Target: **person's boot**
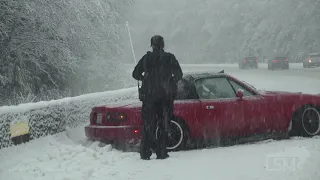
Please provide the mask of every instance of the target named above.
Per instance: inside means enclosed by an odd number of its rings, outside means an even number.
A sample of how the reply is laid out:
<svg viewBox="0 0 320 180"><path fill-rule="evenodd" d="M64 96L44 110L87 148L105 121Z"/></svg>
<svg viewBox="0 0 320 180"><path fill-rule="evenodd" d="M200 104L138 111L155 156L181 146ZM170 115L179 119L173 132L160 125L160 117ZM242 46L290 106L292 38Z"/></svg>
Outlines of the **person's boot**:
<svg viewBox="0 0 320 180"><path fill-rule="evenodd" d="M140 152L140 156L142 160L150 160L151 154L152 156L152 151L150 150L144 150Z"/></svg>
<svg viewBox="0 0 320 180"><path fill-rule="evenodd" d="M164 150L160 151L162 152L157 152L156 155L157 155L157 159L165 159L171 156L168 155L168 153L166 149Z"/></svg>
<svg viewBox="0 0 320 180"><path fill-rule="evenodd" d="M149 147L150 144L149 143L146 139L143 138L141 142L140 149L140 155L141 159L146 160L150 160L150 158L152 154L152 152L150 148Z"/></svg>
<svg viewBox="0 0 320 180"><path fill-rule="evenodd" d="M156 154L157 155L157 159L165 159L169 157L168 152L166 148L166 142L164 138L166 137L160 137L162 138L158 143Z"/></svg>
<svg viewBox="0 0 320 180"><path fill-rule="evenodd" d="M169 157L171 157L166 153L160 155L159 156L158 154L157 159L165 159Z"/></svg>

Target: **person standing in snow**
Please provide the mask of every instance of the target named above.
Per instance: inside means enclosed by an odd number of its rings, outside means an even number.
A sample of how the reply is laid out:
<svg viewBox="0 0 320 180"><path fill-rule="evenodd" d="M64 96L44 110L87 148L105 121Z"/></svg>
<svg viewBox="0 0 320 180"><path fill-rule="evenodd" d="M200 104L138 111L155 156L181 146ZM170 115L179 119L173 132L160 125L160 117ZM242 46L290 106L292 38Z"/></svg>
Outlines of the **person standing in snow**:
<svg viewBox="0 0 320 180"><path fill-rule="evenodd" d="M168 129L167 127L173 115L174 105L173 103L177 92L177 82L182 79L183 74L180 65L175 56L171 53L164 51L164 41L163 37L159 35L156 35L151 38L151 46L153 50L152 52L148 51L139 61L135 67L131 77L137 80L142 81L142 85L139 94L140 99L142 102L142 108L141 117L144 123L143 127L142 142L141 140L140 153L141 159L149 160L152 153L151 149L154 149L158 159L165 159L169 157L166 147L167 141ZM156 132L157 124L159 127L159 136L156 140Z"/></svg>

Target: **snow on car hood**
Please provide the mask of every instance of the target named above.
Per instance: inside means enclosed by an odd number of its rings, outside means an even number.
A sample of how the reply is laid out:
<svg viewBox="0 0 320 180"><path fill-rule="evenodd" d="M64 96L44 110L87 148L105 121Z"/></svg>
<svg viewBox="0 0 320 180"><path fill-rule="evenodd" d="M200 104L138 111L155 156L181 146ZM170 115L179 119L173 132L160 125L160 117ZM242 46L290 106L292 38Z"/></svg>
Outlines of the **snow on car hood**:
<svg viewBox="0 0 320 180"><path fill-rule="evenodd" d="M276 94L274 95L278 94L280 95L283 94L302 94L302 92L296 92L282 91L270 91L260 90L259 92L263 94Z"/></svg>

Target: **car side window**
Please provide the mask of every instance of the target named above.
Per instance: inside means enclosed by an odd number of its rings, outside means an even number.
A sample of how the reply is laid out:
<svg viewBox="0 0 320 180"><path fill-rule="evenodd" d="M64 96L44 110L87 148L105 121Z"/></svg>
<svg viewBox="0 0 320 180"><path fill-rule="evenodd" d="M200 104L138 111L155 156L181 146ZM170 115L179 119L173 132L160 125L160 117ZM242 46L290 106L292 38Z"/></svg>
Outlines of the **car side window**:
<svg viewBox="0 0 320 180"><path fill-rule="evenodd" d="M237 96L236 95L232 87L228 81L225 77L221 77L217 78L206 78L200 79L195 81L195 85L197 93L198 93L199 99L213 99L230 98L234 98Z"/></svg>
<svg viewBox="0 0 320 180"><path fill-rule="evenodd" d="M236 92L238 89L242 89L244 92L244 96L254 96L254 94L253 94L244 87L235 82L231 80L229 81L230 83L233 87Z"/></svg>

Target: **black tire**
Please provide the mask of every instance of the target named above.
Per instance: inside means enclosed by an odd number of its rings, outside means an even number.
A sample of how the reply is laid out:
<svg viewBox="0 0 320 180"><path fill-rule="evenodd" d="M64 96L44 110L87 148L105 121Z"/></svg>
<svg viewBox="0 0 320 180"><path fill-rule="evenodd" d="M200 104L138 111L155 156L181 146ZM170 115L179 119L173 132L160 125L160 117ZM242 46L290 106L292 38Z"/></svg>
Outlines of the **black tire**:
<svg viewBox="0 0 320 180"><path fill-rule="evenodd" d="M303 67L306 68L310 68L312 66L304 64L303 63Z"/></svg>
<svg viewBox="0 0 320 180"><path fill-rule="evenodd" d="M178 134L173 134L174 137L172 138L168 138L168 142L167 149L169 151L177 151L187 149L189 140L189 133L190 131L187 125L184 120L178 119L179 118L175 118L170 122L170 126L171 134L173 130L175 133L180 133ZM157 140L159 129L159 127L157 127L156 130L156 138ZM176 130L178 130L178 131L174 131Z"/></svg>
<svg viewBox="0 0 320 180"><path fill-rule="evenodd" d="M273 70L272 64L268 64L268 70Z"/></svg>
<svg viewBox="0 0 320 180"><path fill-rule="evenodd" d="M302 107L293 115L291 132L289 132L290 136L294 136L311 137L318 135L320 135L320 117L319 108L315 106L311 105L305 105Z"/></svg>

